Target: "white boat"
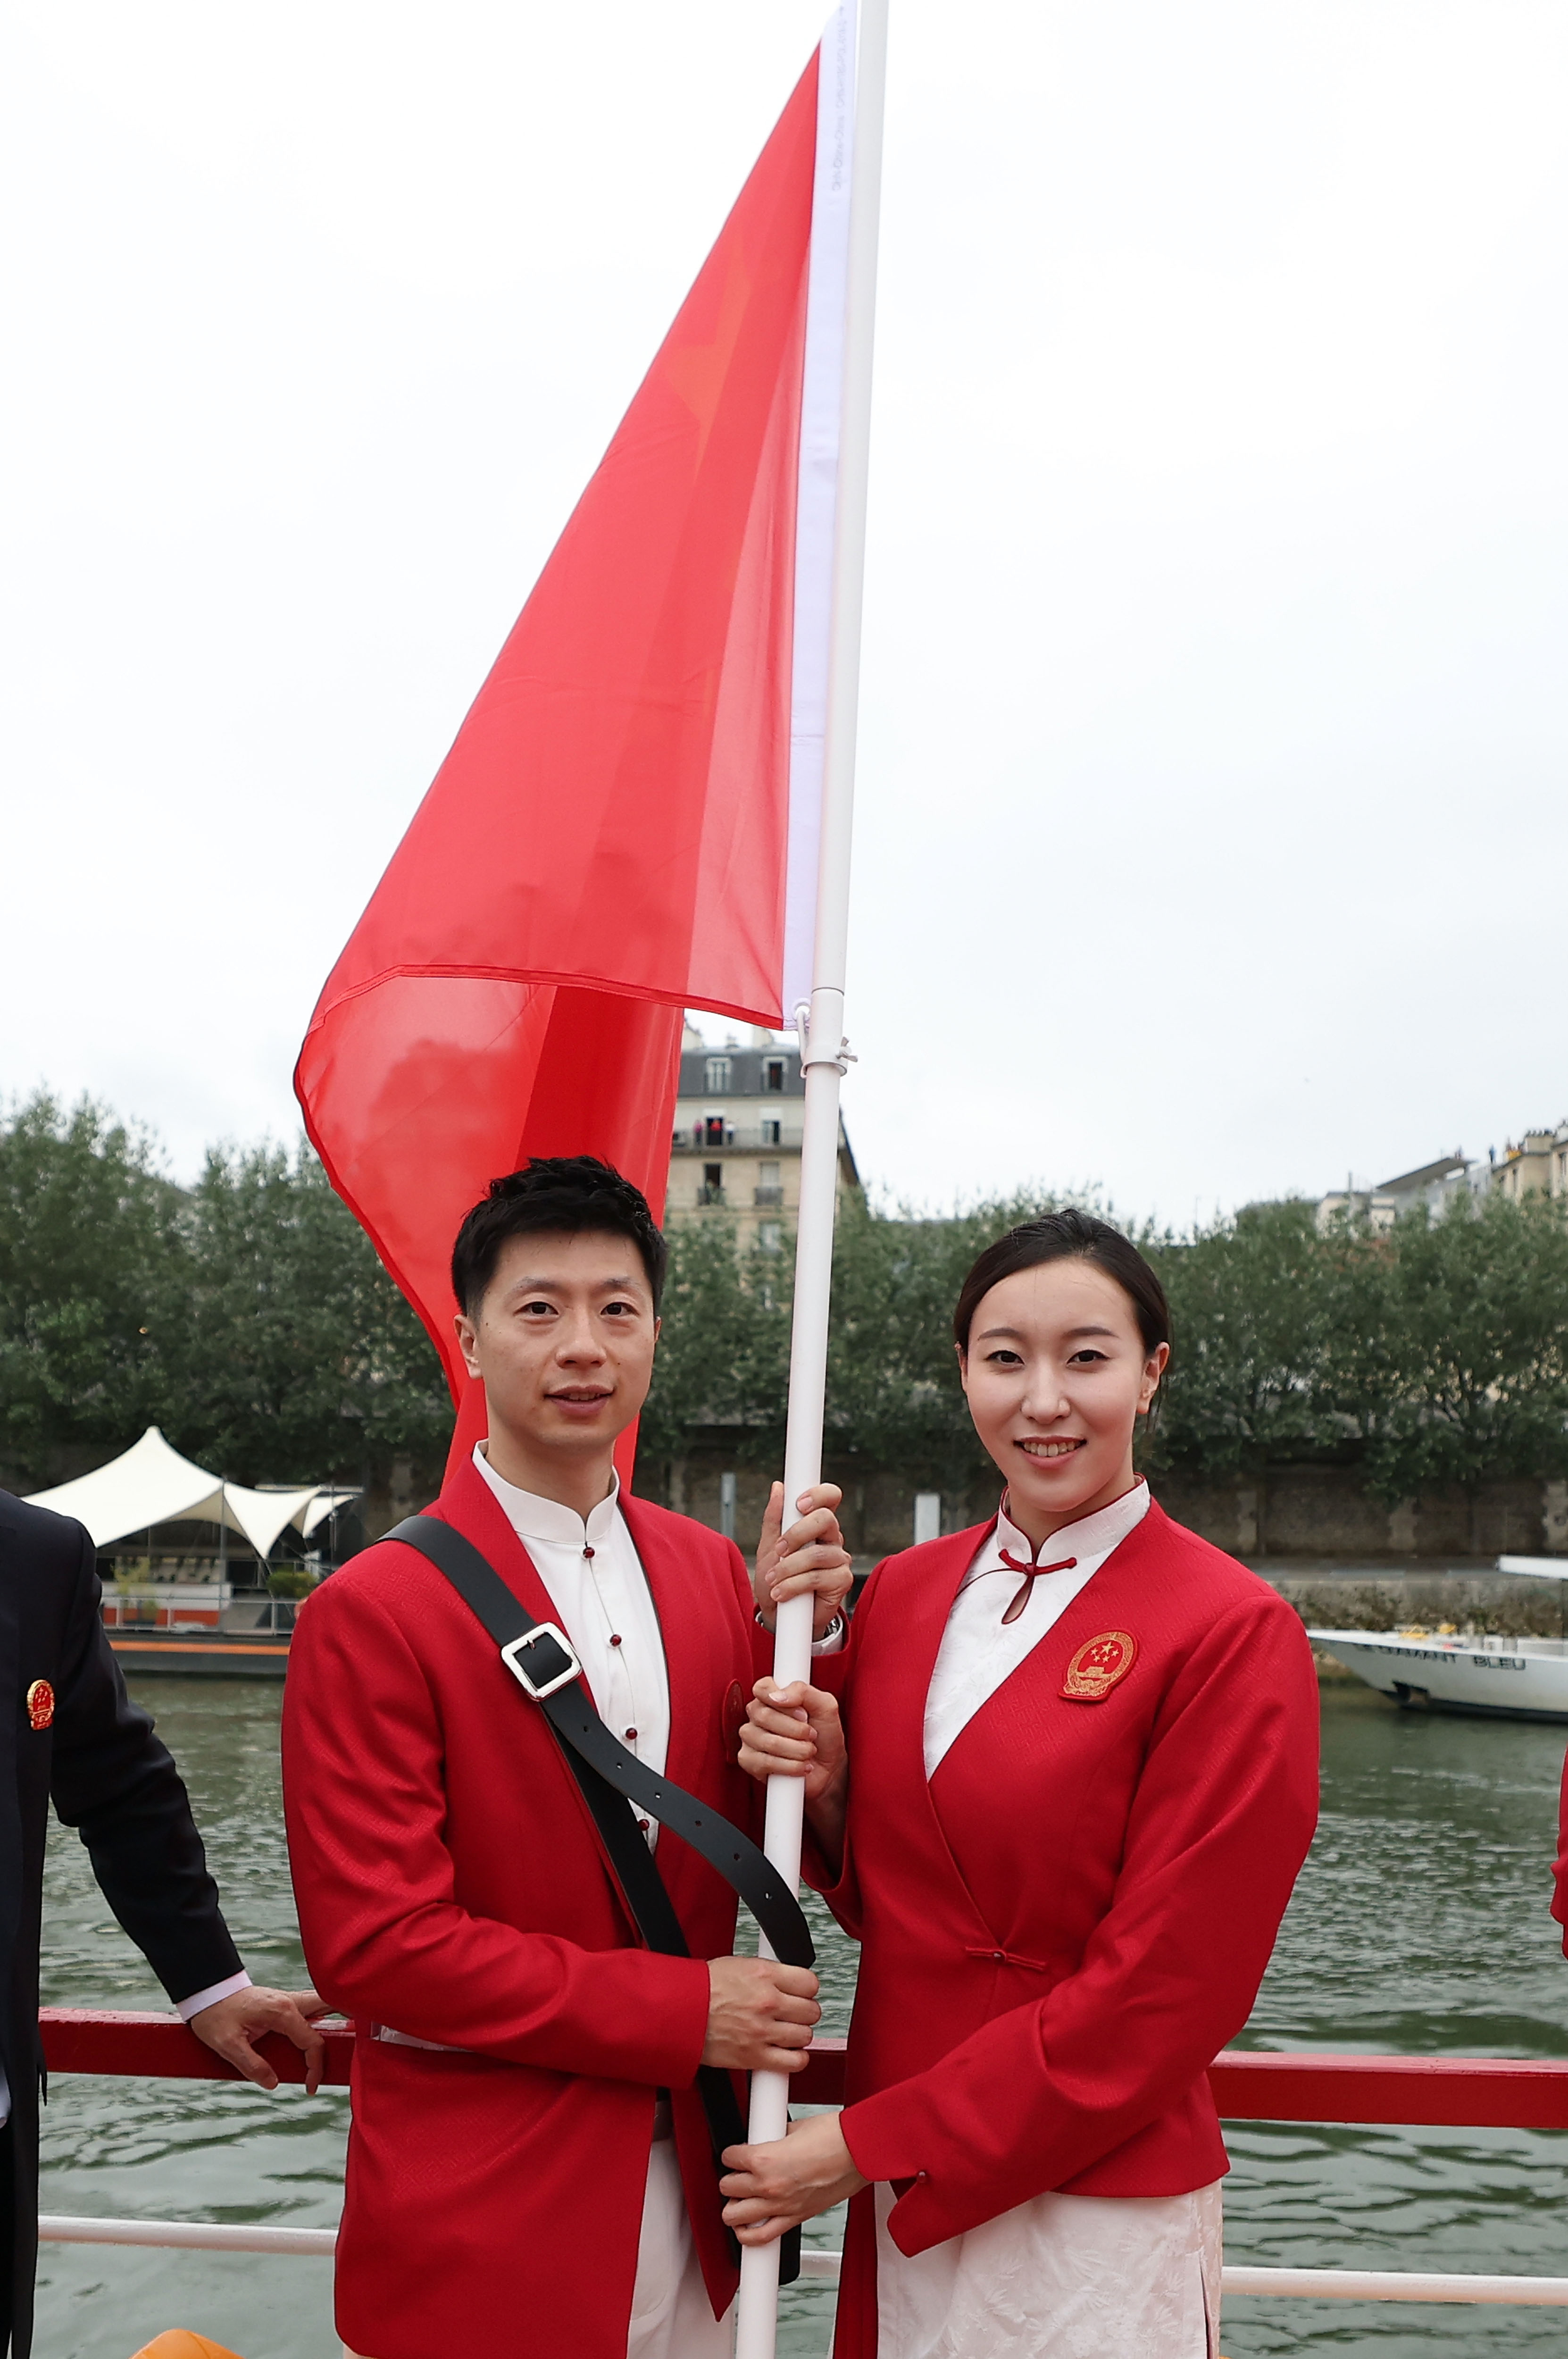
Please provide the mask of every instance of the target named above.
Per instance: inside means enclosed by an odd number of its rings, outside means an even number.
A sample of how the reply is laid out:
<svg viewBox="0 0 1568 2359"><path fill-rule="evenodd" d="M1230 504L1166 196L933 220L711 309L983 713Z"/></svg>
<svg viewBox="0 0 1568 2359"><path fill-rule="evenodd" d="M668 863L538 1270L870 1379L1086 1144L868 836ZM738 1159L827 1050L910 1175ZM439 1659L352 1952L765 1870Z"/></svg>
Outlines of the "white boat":
<svg viewBox="0 0 1568 2359"><path fill-rule="evenodd" d="M1404 1708L1568 1723L1568 1639L1469 1635L1444 1625L1434 1632L1413 1626L1388 1633L1309 1628L1308 1636L1356 1675ZM1568 1559L1502 1555L1495 1562L1498 1573L1559 1582L1568 1581Z"/></svg>
<svg viewBox="0 0 1568 2359"><path fill-rule="evenodd" d="M1407 1709L1568 1723L1568 1641L1557 1638L1310 1629L1307 1635L1353 1673Z"/></svg>

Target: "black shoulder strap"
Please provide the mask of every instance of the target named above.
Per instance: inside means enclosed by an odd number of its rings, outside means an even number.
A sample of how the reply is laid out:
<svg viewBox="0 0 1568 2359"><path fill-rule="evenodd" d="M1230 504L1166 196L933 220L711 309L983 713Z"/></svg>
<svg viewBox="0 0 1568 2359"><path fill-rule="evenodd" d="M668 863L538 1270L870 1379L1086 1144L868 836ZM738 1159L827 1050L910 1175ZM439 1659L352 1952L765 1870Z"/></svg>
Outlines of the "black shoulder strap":
<svg viewBox="0 0 1568 2359"><path fill-rule="evenodd" d="M782 1962L808 1968L816 1962L812 1937L796 1897L759 1847L719 1813L636 1758L604 1724L580 1679L580 1665L557 1625L536 1623L478 1549L449 1523L418 1515L397 1525L386 1537L414 1546L449 1579L496 1644L509 1669L548 1718L599 1824L628 1900L651 1947L683 1955L643 1920L638 1897L622 1877L622 1828L636 1837L635 1851L651 1870L654 1864L633 1816L619 1801L604 1815L580 1767L694 1848L737 1892ZM679 1933L662 1882L654 1869L659 1897L652 1913ZM611 1840L605 1815L617 1830Z"/></svg>
<svg viewBox="0 0 1568 2359"><path fill-rule="evenodd" d="M641 1808L692 1847L732 1886L783 1962L809 1967L815 1962L815 1946L797 1898L756 1844L718 1812L642 1763L616 1739L595 1710L580 1676L581 1667L562 1631L530 1615L477 1547L441 1518L418 1516L402 1521L384 1537L415 1547L447 1577L499 1648L508 1669L545 1713L592 1817L628 1909L651 1951L688 1957L689 1946L631 1804ZM717 2165L727 2147L745 2142L745 2128L728 2072L704 2066L697 2075ZM793 2282L799 2270L799 2231L791 2231L783 2242L781 2282Z"/></svg>

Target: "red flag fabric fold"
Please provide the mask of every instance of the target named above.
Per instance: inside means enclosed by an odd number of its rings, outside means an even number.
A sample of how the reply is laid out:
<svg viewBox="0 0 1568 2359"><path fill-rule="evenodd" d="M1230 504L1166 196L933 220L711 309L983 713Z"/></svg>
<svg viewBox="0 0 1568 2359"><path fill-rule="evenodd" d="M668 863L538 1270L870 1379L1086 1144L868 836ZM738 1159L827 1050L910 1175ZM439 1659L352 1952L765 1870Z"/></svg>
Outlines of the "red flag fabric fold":
<svg viewBox="0 0 1568 2359"><path fill-rule="evenodd" d="M458 1399L466 1383L453 1339L448 1260L458 1224L491 1179L538 1153L596 1153L617 1165L663 1211L684 1007L695 1004L767 1025L781 1022L797 464L816 132L817 60L814 57L322 993L299 1057L295 1083L308 1131L331 1179L430 1331Z"/></svg>

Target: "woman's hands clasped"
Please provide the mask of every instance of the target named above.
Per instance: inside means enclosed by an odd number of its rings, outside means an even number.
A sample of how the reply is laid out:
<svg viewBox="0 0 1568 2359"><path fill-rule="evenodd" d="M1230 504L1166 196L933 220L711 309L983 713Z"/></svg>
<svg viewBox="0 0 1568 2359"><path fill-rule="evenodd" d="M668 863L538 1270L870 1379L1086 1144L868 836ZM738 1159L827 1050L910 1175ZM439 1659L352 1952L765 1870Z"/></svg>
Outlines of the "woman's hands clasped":
<svg viewBox="0 0 1568 2359"><path fill-rule="evenodd" d="M783 1527L784 1495L782 1483L774 1483L764 1516L753 1571L753 1592L760 1614L767 1627L773 1628L779 1603L809 1592L814 1597L814 1639L824 1636L849 1593L853 1568L836 1516L843 1494L836 1484L819 1484L804 1492L797 1502L798 1519L786 1532Z"/></svg>

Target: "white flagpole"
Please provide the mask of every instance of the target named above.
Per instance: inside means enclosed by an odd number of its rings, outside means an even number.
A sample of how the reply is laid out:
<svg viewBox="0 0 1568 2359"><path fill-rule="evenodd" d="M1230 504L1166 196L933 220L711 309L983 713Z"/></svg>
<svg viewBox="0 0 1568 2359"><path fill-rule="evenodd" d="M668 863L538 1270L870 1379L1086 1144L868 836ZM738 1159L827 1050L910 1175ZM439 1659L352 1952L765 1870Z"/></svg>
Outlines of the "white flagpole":
<svg viewBox="0 0 1568 2359"><path fill-rule="evenodd" d="M805 1104L784 1484L786 1526L800 1495L821 1477L829 1304L837 1191L853 798L855 772L887 30L888 0L860 0L851 181L841 422L833 556L832 606L812 991L800 1032ZM779 2246L775 2244L743 2251L734 2359L775 2359ZM804 1797L801 1780L774 1777L768 1786L764 1849L794 1887L799 1883ZM788 1601L778 1612L773 1671L781 1685L809 1679L813 1600ZM762 2072L752 2077L748 2136L752 2143L780 2139L787 2127L788 2075Z"/></svg>

